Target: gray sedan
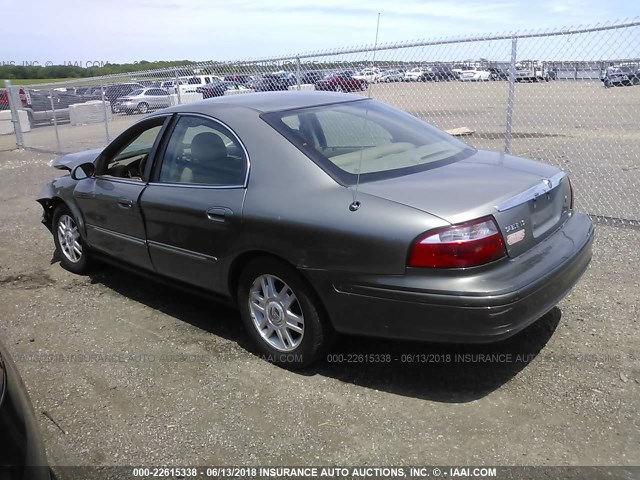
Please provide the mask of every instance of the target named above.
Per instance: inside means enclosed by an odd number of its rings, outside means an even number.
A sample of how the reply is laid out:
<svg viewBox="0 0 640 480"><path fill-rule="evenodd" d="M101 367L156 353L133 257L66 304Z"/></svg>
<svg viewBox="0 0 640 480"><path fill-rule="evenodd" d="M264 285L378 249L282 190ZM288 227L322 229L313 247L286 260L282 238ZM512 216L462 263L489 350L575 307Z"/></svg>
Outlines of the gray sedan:
<svg viewBox="0 0 640 480"><path fill-rule="evenodd" d="M157 109L166 108L170 106L169 94L167 90L159 88L136 89L126 96L117 98L113 105L113 111L129 113L138 112L144 114L153 109Z"/></svg>
<svg viewBox="0 0 640 480"><path fill-rule="evenodd" d="M328 349L335 332L425 341L462 342L492 342L514 335L551 310L579 279L590 262L594 230L589 217L573 209L573 192L568 176L556 167L500 153L476 150L416 118L381 103L361 96L319 92L275 92L223 97L174 107L147 117L125 131L106 148L63 156L54 165L71 173L52 181L38 199L44 210L43 223L51 230L60 264L72 272L84 273L95 259L106 259L144 274L168 279L183 287L234 303L251 338L264 358L287 367L306 367Z"/></svg>

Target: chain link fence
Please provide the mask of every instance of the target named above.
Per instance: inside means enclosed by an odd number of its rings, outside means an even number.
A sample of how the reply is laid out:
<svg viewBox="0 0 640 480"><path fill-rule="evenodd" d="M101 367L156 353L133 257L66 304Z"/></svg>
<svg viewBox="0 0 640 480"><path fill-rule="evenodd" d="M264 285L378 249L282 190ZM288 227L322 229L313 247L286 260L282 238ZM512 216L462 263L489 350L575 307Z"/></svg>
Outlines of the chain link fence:
<svg viewBox="0 0 640 480"><path fill-rule="evenodd" d="M0 135L0 150L17 146L52 152L69 152L103 146L146 113L160 108L220 96L272 90L334 90L369 96L413 114L477 147L538 159L559 166L569 173L577 193L576 206L602 222L638 226L640 222L640 20L591 27L390 44L243 61L201 63L181 67L20 87L8 86L4 101L11 106L9 123L0 121L0 133L21 132L15 135Z"/></svg>

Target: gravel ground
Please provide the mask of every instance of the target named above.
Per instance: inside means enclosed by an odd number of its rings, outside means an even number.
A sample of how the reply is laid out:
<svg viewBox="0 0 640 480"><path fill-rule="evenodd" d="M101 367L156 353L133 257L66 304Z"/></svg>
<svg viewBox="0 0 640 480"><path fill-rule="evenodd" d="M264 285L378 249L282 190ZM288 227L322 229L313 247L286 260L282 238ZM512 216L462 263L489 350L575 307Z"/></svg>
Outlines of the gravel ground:
<svg viewBox="0 0 640 480"><path fill-rule="evenodd" d="M60 173L46 165L53 155L29 152L0 152L0 337L14 356L38 413L45 409L61 427L38 415L51 463L58 465L221 465L435 464L442 465L640 465L640 343L638 339L640 230L599 226L592 265L576 288L549 314L513 339L491 346L443 346L343 337L326 361L305 372L292 373L273 366L253 355L241 328L237 312L201 298L193 297L104 265L88 276L76 276L62 269L55 259L52 237L40 223L40 207L33 201L41 185ZM357 361L360 353L388 354L392 361L378 364ZM411 362L406 361L406 353L420 355Z"/></svg>

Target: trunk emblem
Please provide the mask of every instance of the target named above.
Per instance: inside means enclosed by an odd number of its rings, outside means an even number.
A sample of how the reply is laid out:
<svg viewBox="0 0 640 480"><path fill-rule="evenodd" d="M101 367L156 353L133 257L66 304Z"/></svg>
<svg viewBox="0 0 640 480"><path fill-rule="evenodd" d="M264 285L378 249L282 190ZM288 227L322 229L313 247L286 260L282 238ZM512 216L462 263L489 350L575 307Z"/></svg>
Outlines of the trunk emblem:
<svg viewBox="0 0 640 480"><path fill-rule="evenodd" d="M515 232L517 230L525 227L526 224L524 219L521 220L516 222L505 227L504 230L507 233Z"/></svg>

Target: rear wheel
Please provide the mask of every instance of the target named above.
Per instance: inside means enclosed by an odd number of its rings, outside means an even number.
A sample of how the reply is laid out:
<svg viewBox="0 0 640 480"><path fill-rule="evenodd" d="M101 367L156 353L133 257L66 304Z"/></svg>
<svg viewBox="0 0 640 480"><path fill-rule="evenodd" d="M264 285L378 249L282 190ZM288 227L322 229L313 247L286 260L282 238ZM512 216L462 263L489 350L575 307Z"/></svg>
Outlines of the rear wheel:
<svg viewBox="0 0 640 480"><path fill-rule="evenodd" d="M344 91L342 86L339 84L338 83L335 87L335 91L339 93L342 93Z"/></svg>
<svg viewBox="0 0 640 480"><path fill-rule="evenodd" d="M640 83L640 78L638 77L634 77L632 80L632 85L639 85Z"/></svg>
<svg viewBox="0 0 640 480"><path fill-rule="evenodd" d="M86 246L80 234L77 222L68 208L64 205L60 205L55 210L52 221L54 241L56 249L56 253L63 267L71 272L80 274L86 272L89 266L89 258Z"/></svg>
<svg viewBox="0 0 640 480"><path fill-rule="evenodd" d="M149 108L148 104L144 102L143 102L139 104L138 105L137 109L139 113L144 114L148 112Z"/></svg>
<svg viewBox="0 0 640 480"><path fill-rule="evenodd" d="M304 368L320 358L330 344L333 331L315 294L298 272L287 264L274 258L260 257L250 262L244 269L240 277L237 297L241 315L245 328L262 356L272 363L289 368Z"/></svg>

